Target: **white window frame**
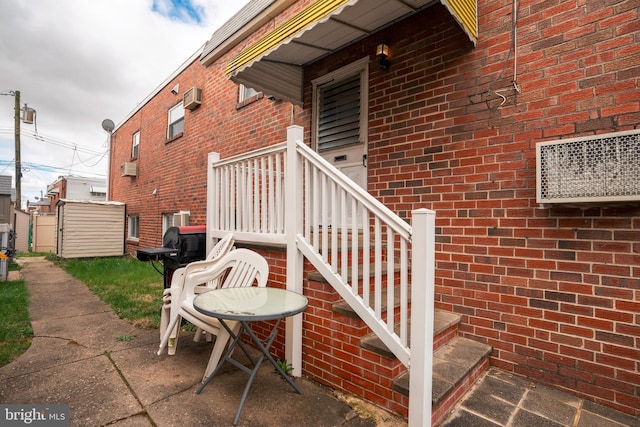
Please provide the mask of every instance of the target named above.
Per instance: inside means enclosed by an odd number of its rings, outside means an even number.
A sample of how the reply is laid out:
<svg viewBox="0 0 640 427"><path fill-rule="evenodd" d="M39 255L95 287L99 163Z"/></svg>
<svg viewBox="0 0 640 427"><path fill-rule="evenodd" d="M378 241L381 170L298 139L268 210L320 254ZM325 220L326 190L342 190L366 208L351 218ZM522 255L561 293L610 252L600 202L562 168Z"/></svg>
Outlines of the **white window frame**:
<svg viewBox="0 0 640 427"><path fill-rule="evenodd" d="M184 129L184 112L183 101L177 104L168 110L168 116L167 138L171 139L183 133ZM178 129L178 131L175 130Z"/></svg>
<svg viewBox="0 0 640 427"><path fill-rule="evenodd" d="M132 139L132 146L131 159L134 160L138 158L139 153L140 135L140 131L138 131L133 134Z"/></svg>
<svg viewBox="0 0 640 427"><path fill-rule="evenodd" d="M172 212L170 213L163 213L162 216L162 237L164 237L164 235L168 229L169 228L173 226L173 215L178 212Z"/></svg>
<svg viewBox="0 0 640 427"><path fill-rule="evenodd" d="M255 96L261 92L255 90L255 89L248 87L242 84L239 84L239 87L238 102L241 103L254 96Z"/></svg>
<svg viewBox="0 0 640 427"><path fill-rule="evenodd" d="M368 66L370 60L368 56L356 61L330 73L313 80L312 83L312 146L314 150L318 151L318 127L320 112L320 90L322 87L354 76L360 73L360 86L361 90L360 109L360 139L368 146L368 139L368 75L369 71Z"/></svg>
<svg viewBox="0 0 640 427"><path fill-rule="evenodd" d="M139 231L140 219L138 213L133 215L128 215L127 218L128 222L127 231L128 239L133 240L139 240Z"/></svg>

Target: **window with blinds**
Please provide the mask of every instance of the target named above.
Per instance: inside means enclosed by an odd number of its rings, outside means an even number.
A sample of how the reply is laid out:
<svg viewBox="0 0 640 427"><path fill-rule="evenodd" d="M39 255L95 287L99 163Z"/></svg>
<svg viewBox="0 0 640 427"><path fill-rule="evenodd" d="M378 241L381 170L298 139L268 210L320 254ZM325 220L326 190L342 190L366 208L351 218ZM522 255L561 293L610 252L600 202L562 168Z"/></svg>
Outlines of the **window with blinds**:
<svg viewBox="0 0 640 427"><path fill-rule="evenodd" d="M361 94L360 73L348 79L319 89L318 140L318 152L361 142L360 133Z"/></svg>

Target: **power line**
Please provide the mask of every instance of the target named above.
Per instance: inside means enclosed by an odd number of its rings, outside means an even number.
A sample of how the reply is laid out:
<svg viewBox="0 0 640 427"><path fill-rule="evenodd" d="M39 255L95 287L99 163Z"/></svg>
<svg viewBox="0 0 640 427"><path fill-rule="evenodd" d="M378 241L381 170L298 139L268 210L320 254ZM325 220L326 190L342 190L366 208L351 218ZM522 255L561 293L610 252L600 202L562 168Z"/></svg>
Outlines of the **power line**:
<svg viewBox="0 0 640 427"><path fill-rule="evenodd" d="M57 173L66 173L70 171L76 174L80 174L91 175L98 177L107 177L103 174L90 173L82 171L70 170L69 167L60 167L45 165L29 162L22 162L22 167L26 169L31 169L40 171L44 172ZM0 160L0 166L11 166L15 164L15 160Z"/></svg>
<svg viewBox="0 0 640 427"><path fill-rule="evenodd" d="M73 160L77 157L78 161L85 167L90 168L97 166L108 154L110 150L98 151L89 149L85 147L79 146L77 144L59 139L27 131L21 131L21 134L41 142L45 142L56 146L68 149L72 151L72 160L70 165L57 168L63 171L65 171L72 167L74 163ZM0 128L0 134L13 132L10 128ZM87 159L82 159L79 153L90 154L91 156Z"/></svg>
<svg viewBox="0 0 640 427"><path fill-rule="evenodd" d="M79 145L75 143L67 141L57 138L36 133L29 131L21 130L21 136L29 137L35 140L47 143L64 148L75 150L79 152L83 152L86 154L103 155L103 151L99 151L90 149ZM14 130L11 128L0 127L0 134L13 134Z"/></svg>

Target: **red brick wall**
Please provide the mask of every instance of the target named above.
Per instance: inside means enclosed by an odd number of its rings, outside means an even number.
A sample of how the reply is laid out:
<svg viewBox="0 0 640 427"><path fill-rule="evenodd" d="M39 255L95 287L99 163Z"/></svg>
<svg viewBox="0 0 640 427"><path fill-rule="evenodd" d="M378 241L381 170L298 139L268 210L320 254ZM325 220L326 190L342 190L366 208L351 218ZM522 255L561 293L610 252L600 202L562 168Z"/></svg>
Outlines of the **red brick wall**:
<svg viewBox="0 0 640 427"><path fill-rule="evenodd" d="M205 225L206 209L207 152L218 152L222 158L261 147L281 142L286 139L286 127L300 120L301 108L281 101L273 101L262 96L238 106L238 85L227 79L223 72L226 59L222 59L207 69L197 60L170 82L154 97L113 133L110 193L110 200L126 202L127 214L138 214L140 218L139 242L128 240L126 244L126 253L134 253L138 248L162 246L162 214L181 211L190 211L190 225ZM193 111L185 110L185 123L183 135L168 141L166 137L168 109L180 101L185 91L194 86L202 89L202 105ZM137 177L120 177L120 164L131 161L137 163ZM131 160L132 136L136 131L140 132L139 154L137 160ZM171 90L178 83L180 90L179 96L172 94ZM157 195L152 194L157 187Z"/></svg>
<svg viewBox="0 0 640 427"><path fill-rule="evenodd" d="M516 56L512 51L512 2L480 0L479 39L475 49L443 7L436 6L305 68L307 82L371 52L369 102L369 191L409 221L412 209L427 207L437 212L437 306L463 315L462 334L493 345L493 365L554 385L637 416L640 405L640 207L549 208L535 204L535 143L546 140L633 129L640 125L640 33L637 0L592 2L551 0L519 1ZM140 247L160 246L161 213L190 209L192 225L205 223L206 153L217 150L223 157L285 140L286 125L299 124L309 131L310 85L305 86L305 110L264 98L236 110L237 87L221 73L231 52L206 69L197 60L165 88L114 134L111 199L127 202L127 212L141 214ZM321 359L324 354L340 355L331 342L348 343L346 320L335 321L326 310L332 297L325 289L308 288L311 306L305 325L305 373L347 390L370 390L370 379L356 377L349 383L334 377L337 370L351 375L361 371L362 359L349 357L335 369ZM184 136L166 143L166 111L179 100L169 92L177 82L182 91L191 86L203 87L203 106L185 114ZM129 160L133 132L142 131L137 178L119 177L119 164ZM391 45L391 69L379 71L372 53L382 38ZM303 0L251 36L257 38L308 2ZM282 260L270 253L271 262L279 267L271 279L283 281ZM513 87L514 56L517 60L519 94ZM327 321L336 330L318 337ZM407 403L398 398L398 411ZM128 241L127 252L138 247ZM381 394L368 397L377 402Z"/></svg>
<svg viewBox="0 0 640 427"><path fill-rule="evenodd" d="M521 94L513 87L512 2L480 0L479 39L475 49L442 6L435 6L402 24L396 25L304 70L306 78L312 79L371 52L379 40L386 39L391 47L391 69L381 72L372 59L369 83L369 191L409 221L411 209L426 207L437 211L437 306L463 315L462 334L493 346L492 363L501 368L552 385L637 416L640 399L640 206L565 208L538 206L535 199L535 144L540 141L633 129L640 126L640 30L637 1L584 2L576 1L521 1L517 26L517 80ZM311 92L307 84L306 98L309 109Z"/></svg>

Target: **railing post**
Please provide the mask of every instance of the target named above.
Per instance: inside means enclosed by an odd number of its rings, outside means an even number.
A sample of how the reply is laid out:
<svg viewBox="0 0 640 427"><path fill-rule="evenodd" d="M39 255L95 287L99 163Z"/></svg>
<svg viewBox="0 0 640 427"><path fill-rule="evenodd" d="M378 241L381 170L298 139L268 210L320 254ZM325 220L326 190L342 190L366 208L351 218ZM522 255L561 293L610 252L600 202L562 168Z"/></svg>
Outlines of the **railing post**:
<svg viewBox="0 0 640 427"><path fill-rule="evenodd" d="M212 250L213 246L211 233L211 229L214 224L217 224L217 220L215 217L215 212L217 201L215 197L215 191L219 186L214 182L215 176L213 169L213 167L220 159L220 154L216 152L208 153L207 170L207 191L206 195L207 199L206 206L206 252L207 254Z"/></svg>
<svg viewBox="0 0 640 427"><path fill-rule="evenodd" d="M409 427L430 426L432 415L432 375L433 353L434 301L435 255L435 212L427 209L412 210L412 272L411 301L414 308L411 312L411 336L409 406Z"/></svg>
<svg viewBox="0 0 640 427"><path fill-rule="evenodd" d="M303 127L293 125L287 128L285 183L285 231L287 244L286 259L286 286L288 290L303 294L303 255L297 248L297 235L303 233L303 169L301 157L297 155L296 145L303 142ZM286 318L285 358L293 367L292 375L300 377L302 373L302 314Z"/></svg>

